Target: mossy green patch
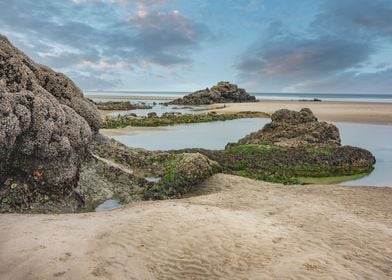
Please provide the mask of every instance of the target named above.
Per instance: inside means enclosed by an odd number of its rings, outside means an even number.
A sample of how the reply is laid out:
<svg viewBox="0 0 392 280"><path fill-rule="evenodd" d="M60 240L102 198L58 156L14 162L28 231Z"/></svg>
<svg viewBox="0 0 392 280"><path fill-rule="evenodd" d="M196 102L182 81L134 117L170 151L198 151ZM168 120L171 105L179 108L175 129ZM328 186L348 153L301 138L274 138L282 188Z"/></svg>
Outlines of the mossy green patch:
<svg viewBox="0 0 392 280"><path fill-rule="evenodd" d="M179 115L171 114L165 114L160 117L138 117L126 116L108 117L102 122L101 128L108 129L119 128L123 128L128 126L147 127L151 127L168 126L177 124L200 123L204 122L221 121L231 120L245 118L265 118L270 116L266 113L258 112L240 112L238 113L227 113L219 114L215 113L193 114L183 114Z"/></svg>
<svg viewBox="0 0 392 280"><path fill-rule="evenodd" d="M225 150L217 151L201 150L193 149L193 151L199 151L218 163L223 167L225 172L250 178L279 183L288 184L293 184L306 183L315 179L314 178L335 178L339 177L343 180L351 180L353 175L368 173L373 170L374 159L368 151L352 147L336 147L330 146L314 147L310 146L292 147L285 147L266 145L247 144L230 146ZM303 178L313 178L307 181Z"/></svg>

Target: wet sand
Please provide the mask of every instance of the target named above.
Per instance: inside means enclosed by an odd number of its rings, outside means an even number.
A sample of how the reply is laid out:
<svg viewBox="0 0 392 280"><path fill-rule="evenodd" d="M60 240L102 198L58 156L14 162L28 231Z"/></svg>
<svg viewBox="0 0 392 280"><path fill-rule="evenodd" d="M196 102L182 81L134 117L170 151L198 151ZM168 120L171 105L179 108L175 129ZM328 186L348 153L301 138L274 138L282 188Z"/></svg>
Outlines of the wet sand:
<svg viewBox="0 0 392 280"><path fill-rule="evenodd" d="M175 200L137 203L124 208L106 212L71 215L0 215L0 279L237 279L391 279L392 275L392 188L383 188L328 186L286 186L261 182L229 175L217 174L201 185L196 196Z"/></svg>

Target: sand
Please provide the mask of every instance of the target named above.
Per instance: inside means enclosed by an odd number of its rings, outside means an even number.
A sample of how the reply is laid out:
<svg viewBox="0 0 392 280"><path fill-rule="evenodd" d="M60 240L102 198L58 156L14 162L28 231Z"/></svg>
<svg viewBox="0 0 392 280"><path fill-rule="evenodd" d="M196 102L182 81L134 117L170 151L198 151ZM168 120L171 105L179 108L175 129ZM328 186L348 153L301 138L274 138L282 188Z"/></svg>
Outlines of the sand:
<svg viewBox="0 0 392 280"><path fill-rule="evenodd" d="M392 103L370 102L331 101L323 101L319 102L311 101L283 100L259 100L259 102L253 103L226 103L224 109L221 103L208 106L213 110L218 107L220 112L259 111L271 114L277 110L284 108L294 110L299 110L305 107L312 109L315 114L318 115L321 120L328 121L353 122L377 124L392 124ZM137 96L94 96L92 95L88 98L100 98L114 100L122 99L123 100L133 100L168 101L172 100L176 97ZM103 117L116 111L99 111Z"/></svg>
<svg viewBox="0 0 392 280"><path fill-rule="evenodd" d="M392 125L392 103L351 102L345 102L325 101L321 102L303 101L271 100L263 100L256 103L228 103L224 106L220 104L209 105L210 110L199 112L202 113L214 111L218 113L232 113L244 111L257 111L271 114L280 109L284 108L297 111L303 108L310 108L319 119L323 121L334 122L341 122L362 123L373 124ZM111 137L115 136L135 134L158 129L164 129L163 127L159 128L155 128L125 127L127 128L109 129L101 129L101 134ZM109 114L116 111L99 111L103 119Z"/></svg>
<svg viewBox="0 0 392 280"><path fill-rule="evenodd" d="M392 103L351 102L323 101L322 102L300 101L285 101L281 100L277 101L265 100L261 100L260 102L254 103L228 103L224 109L219 105L211 105L212 110L217 106L221 107L216 112L229 112L252 111L259 111L271 114L277 110L285 108L298 111L302 108L310 108L319 119L324 121L347 122L378 124L383 124L392 125Z"/></svg>
<svg viewBox="0 0 392 280"><path fill-rule="evenodd" d="M0 215L0 279L237 279L392 279L392 188L383 188L328 186L286 186L261 182L229 175L217 174L201 185L194 196L177 200L137 203L114 211L71 215Z"/></svg>
<svg viewBox="0 0 392 280"><path fill-rule="evenodd" d="M259 102L253 103L226 103L224 109L222 104L209 105L210 111L214 111L222 113L246 111L259 111L271 114L277 110L282 109L299 110L306 107L311 109L319 119L325 121L348 122L375 124L383 124L392 125L392 103L362 102L323 101L322 102L306 101L284 100L260 100ZM154 100L161 100L164 99L151 96L146 97L140 96L128 97L129 100L135 99ZM116 111L100 111L101 115L103 118ZM201 114L207 111L200 111ZM164 97L169 100L171 98ZM111 98L116 99L116 97Z"/></svg>

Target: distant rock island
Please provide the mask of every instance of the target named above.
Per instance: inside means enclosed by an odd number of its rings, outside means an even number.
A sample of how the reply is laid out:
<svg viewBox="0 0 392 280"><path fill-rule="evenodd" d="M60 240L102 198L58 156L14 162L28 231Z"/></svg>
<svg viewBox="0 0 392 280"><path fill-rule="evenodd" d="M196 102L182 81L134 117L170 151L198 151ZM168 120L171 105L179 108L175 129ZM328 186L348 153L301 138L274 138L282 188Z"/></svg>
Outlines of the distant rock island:
<svg viewBox="0 0 392 280"><path fill-rule="evenodd" d="M168 103L168 104L183 105L207 105L217 103L234 103L253 102L257 102L256 97L248 94L244 89L240 88L239 89L237 85L222 81L216 85L212 87L197 91Z"/></svg>

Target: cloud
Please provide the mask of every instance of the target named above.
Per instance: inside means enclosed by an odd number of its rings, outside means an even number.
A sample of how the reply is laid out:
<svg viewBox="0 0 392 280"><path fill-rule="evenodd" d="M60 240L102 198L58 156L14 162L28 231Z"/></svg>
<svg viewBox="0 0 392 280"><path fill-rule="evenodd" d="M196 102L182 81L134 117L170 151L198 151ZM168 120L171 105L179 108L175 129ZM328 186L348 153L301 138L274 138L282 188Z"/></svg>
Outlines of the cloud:
<svg viewBox="0 0 392 280"><path fill-rule="evenodd" d="M99 75L95 75L89 72L86 72L70 71L66 74L68 74L70 78L74 80L78 86L86 90L94 90L113 89L118 87L122 85L122 83L121 79L101 76Z"/></svg>
<svg viewBox="0 0 392 280"><path fill-rule="evenodd" d="M323 79L304 81L300 83L292 85L292 86L286 90L298 92L310 92L315 91L327 93L368 93L366 94L379 93L390 94L392 91L392 85L390 79L392 76L392 67L381 71L370 73L361 73L357 71L349 71L330 76Z"/></svg>
<svg viewBox="0 0 392 280"><path fill-rule="evenodd" d="M347 36L366 37L372 37L377 36L382 37L386 36L392 39L392 2L383 0L347 0L343 1L325 1L321 7L322 11L316 18L312 25L316 32L328 32L344 34Z"/></svg>
<svg viewBox="0 0 392 280"><path fill-rule="evenodd" d="M276 88L286 87L293 83L297 83L303 80L323 78L327 75L331 75L344 69L351 69L360 66L362 62L368 60L373 51L373 47L365 43L342 39L338 39L331 37L322 37L314 39L298 38L292 35L285 37L267 40L257 44L248 50L248 52L242 57L237 67L240 71L242 79L257 79L266 86Z"/></svg>
<svg viewBox="0 0 392 280"><path fill-rule="evenodd" d="M138 31L133 40L134 51L146 60L150 62L165 66L169 66L173 64L186 64L190 62L189 52L199 47L199 43L203 38L206 33L202 26L195 24L176 10L171 12L165 12L149 13L144 11L140 12L135 16L129 19L129 24L132 29Z"/></svg>
<svg viewBox="0 0 392 280"><path fill-rule="evenodd" d="M378 52L381 44L387 42L392 34L392 2L373 0L347 0L345 1L324 1L320 12L316 15L306 31L301 34L294 33L283 22L272 22L265 29L261 38L250 46L239 58L235 65L242 83L258 89L274 91L329 91L333 89L337 91L349 91L350 87L356 90L366 89L370 91L370 86L364 86L367 81L378 81L385 77L390 71L385 71L385 67L379 67L380 64L372 66L372 59ZM387 80L376 87L380 90L392 92L390 86L391 82ZM370 67L377 70L366 73L366 68ZM362 85L362 87L355 86L355 83Z"/></svg>
<svg viewBox="0 0 392 280"><path fill-rule="evenodd" d="M181 67L192 63L191 57L193 52L200 48L200 43L207 38L208 31L206 27L193 21L178 11L149 11L148 7L163 5L168 1L162 0L127 1L107 0L39 1L30 1L26 0L10 1L0 0L0 32L10 37L11 41L39 62L48 65L66 73L77 70L87 72L100 67L102 71L109 70L114 78L122 71L135 71L139 68L144 69L145 65L156 65L164 67ZM82 63L87 61L91 63Z"/></svg>

